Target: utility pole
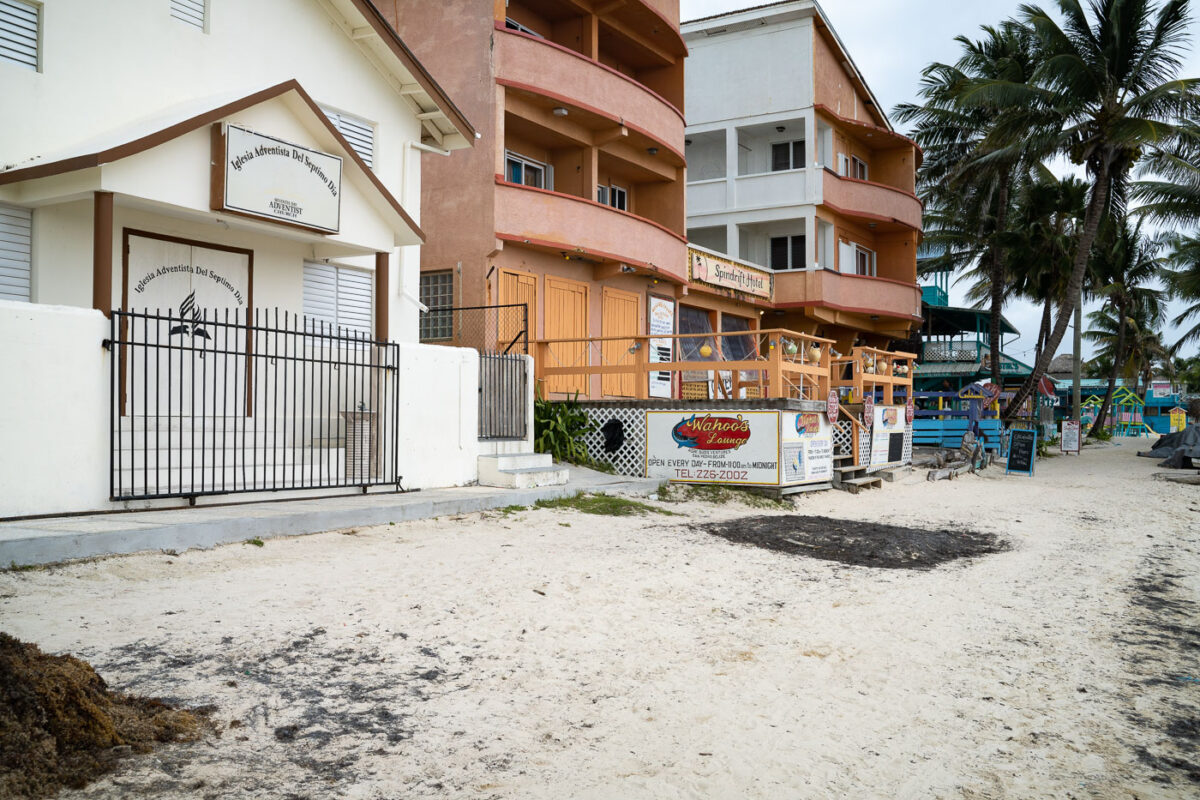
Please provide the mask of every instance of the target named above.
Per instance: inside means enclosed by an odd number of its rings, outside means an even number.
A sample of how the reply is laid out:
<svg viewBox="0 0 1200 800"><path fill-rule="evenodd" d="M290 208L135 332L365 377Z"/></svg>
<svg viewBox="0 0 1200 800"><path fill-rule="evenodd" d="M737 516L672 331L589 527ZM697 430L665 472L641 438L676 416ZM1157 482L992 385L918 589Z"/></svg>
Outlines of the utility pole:
<svg viewBox="0 0 1200 800"><path fill-rule="evenodd" d="M1075 310L1074 319L1073 356L1072 377L1073 381L1072 394L1072 419L1077 423L1081 423L1081 378L1082 302L1083 298L1081 290Z"/></svg>

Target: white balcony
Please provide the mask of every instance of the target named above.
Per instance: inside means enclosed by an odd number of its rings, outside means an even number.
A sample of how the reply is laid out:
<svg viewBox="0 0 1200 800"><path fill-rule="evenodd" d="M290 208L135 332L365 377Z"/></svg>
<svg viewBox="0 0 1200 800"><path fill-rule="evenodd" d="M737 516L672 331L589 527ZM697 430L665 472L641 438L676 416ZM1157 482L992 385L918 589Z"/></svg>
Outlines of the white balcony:
<svg viewBox="0 0 1200 800"><path fill-rule="evenodd" d="M730 212L814 205L821 203L822 184L819 177L813 177L814 170L803 169L786 171L761 173L735 177L733 206L729 205L727 187L728 179L722 178L689 182L687 188L688 214L689 218Z"/></svg>

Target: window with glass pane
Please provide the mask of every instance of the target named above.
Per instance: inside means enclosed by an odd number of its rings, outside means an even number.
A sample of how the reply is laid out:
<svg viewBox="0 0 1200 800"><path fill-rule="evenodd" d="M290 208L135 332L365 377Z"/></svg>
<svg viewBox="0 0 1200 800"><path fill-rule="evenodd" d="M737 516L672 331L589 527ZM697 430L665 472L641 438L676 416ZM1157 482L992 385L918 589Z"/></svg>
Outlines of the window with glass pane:
<svg viewBox="0 0 1200 800"><path fill-rule="evenodd" d="M770 242L769 267L774 270L799 269L804 267L806 256L806 237L802 235L793 236L771 237Z"/></svg>
<svg viewBox="0 0 1200 800"><path fill-rule="evenodd" d="M747 335L742 336L722 336L722 353L727 360L752 360L755 356L754 337ZM723 314L721 318L722 331L727 333L751 331L751 319Z"/></svg>
<svg viewBox="0 0 1200 800"><path fill-rule="evenodd" d="M805 140L796 140L791 142L776 143L772 145L771 156L771 171L781 171L805 168Z"/></svg>
<svg viewBox="0 0 1200 800"><path fill-rule="evenodd" d="M708 312L702 309L685 306L679 306L678 326L680 334L693 334L712 333L712 323ZM712 360L716 357L714 343L711 337L680 338L680 348L682 360L689 361ZM700 351L705 344L713 351L707 356L702 355Z"/></svg>
<svg viewBox="0 0 1200 800"><path fill-rule="evenodd" d="M539 188L547 188L545 184L545 171L546 165L509 152L506 156L506 164L507 180L512 183Z"/></svg>
<svg viewBox="0 0 1200 800"><path fill-rule="evenodd" d="M452 317L453 293L453 273L448 271L422 273L420 278L419 299L429 310L420 316L420 340L426 341L452 339L453 335Z"/></svg>
<svg viewBox="0 0 1200 800"><path fill-rule="evenodd" d="M860 248L856 248L856 272L860 275L872 275L874 271L873 269L874 255L871 251Z"/></svg>
<svg viewBox="0 0 1200 800"><path fill-rule="evenodd" d="M852 157L853 176L857 179L867 181L869 173L867 163L856 157Z"/></svg>

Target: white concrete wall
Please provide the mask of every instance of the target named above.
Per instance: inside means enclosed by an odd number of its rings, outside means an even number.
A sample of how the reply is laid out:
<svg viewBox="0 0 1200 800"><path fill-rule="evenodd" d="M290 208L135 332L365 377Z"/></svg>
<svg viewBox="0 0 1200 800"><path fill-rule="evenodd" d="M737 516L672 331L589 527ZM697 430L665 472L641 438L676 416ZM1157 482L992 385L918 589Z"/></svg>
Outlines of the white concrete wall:
<svg viewBox="0 0 1200 800"><path fill-rule="evenodd" d="M814 101L812 19L803 18L770 26L712 36L688 37L689 54L685 76L685 106L688 111L689 127L724 120L754 117L810 107Z"/></svg>
<svg viewBox="0 0 1200 800"><path fill-rule="evenodd" d="M0 394L0 517L108 508L109 452L109 355L100 344L110 333L110 324L100 312L86 309L0 301L0 373L8 386Z"/></svg>
<svg viewBox="0 0 1200 800"><path fill-rule="evenodd" d="M480 449L478 439L478 402L479 356L473 349L402 343L400 347L399 469L404 488L424 488L470 484L477 480Z"/></svg>

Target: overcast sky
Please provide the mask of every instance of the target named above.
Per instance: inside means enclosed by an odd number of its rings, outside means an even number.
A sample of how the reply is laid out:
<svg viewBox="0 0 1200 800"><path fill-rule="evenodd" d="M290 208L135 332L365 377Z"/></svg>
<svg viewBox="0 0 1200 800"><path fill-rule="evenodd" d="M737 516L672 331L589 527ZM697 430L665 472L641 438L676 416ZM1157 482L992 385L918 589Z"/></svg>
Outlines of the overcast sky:
<svg viewBox="0 0 1200 800"><path fill-rule="evenodd" d="M960 51L954 37L963 34L977 39L981 25L991 25L1016 14L1022 0L825 0L820 4L881 104L889 112L899 103L916 102L921 70L930 63L956 61ZM1023 360L1031 359L1040 320L1040 308L1020 300L1006 305L1005 315L1023 335L1005 349L1011 355ZM683 21L764 4L764 0L680 0ZM1185 77L1200 77L1200 53L1196 48L1200 25L1193 22L1193 50L1184 67ZM952 303L964 306L963 287L952 287ZM1071 352L1071 335L1069 331L1059 352ZM1183 304L1175 303L1170 307L1172 319L1181 309ZM1167 328L1168 344L1177 338L1174 328ZM1183 355L1195 355L1198 349L1193 343ZM1042 2L1043 7L1053 8L1054 2ZM1090 350L1084 341L1085 357Z"/></svg>

